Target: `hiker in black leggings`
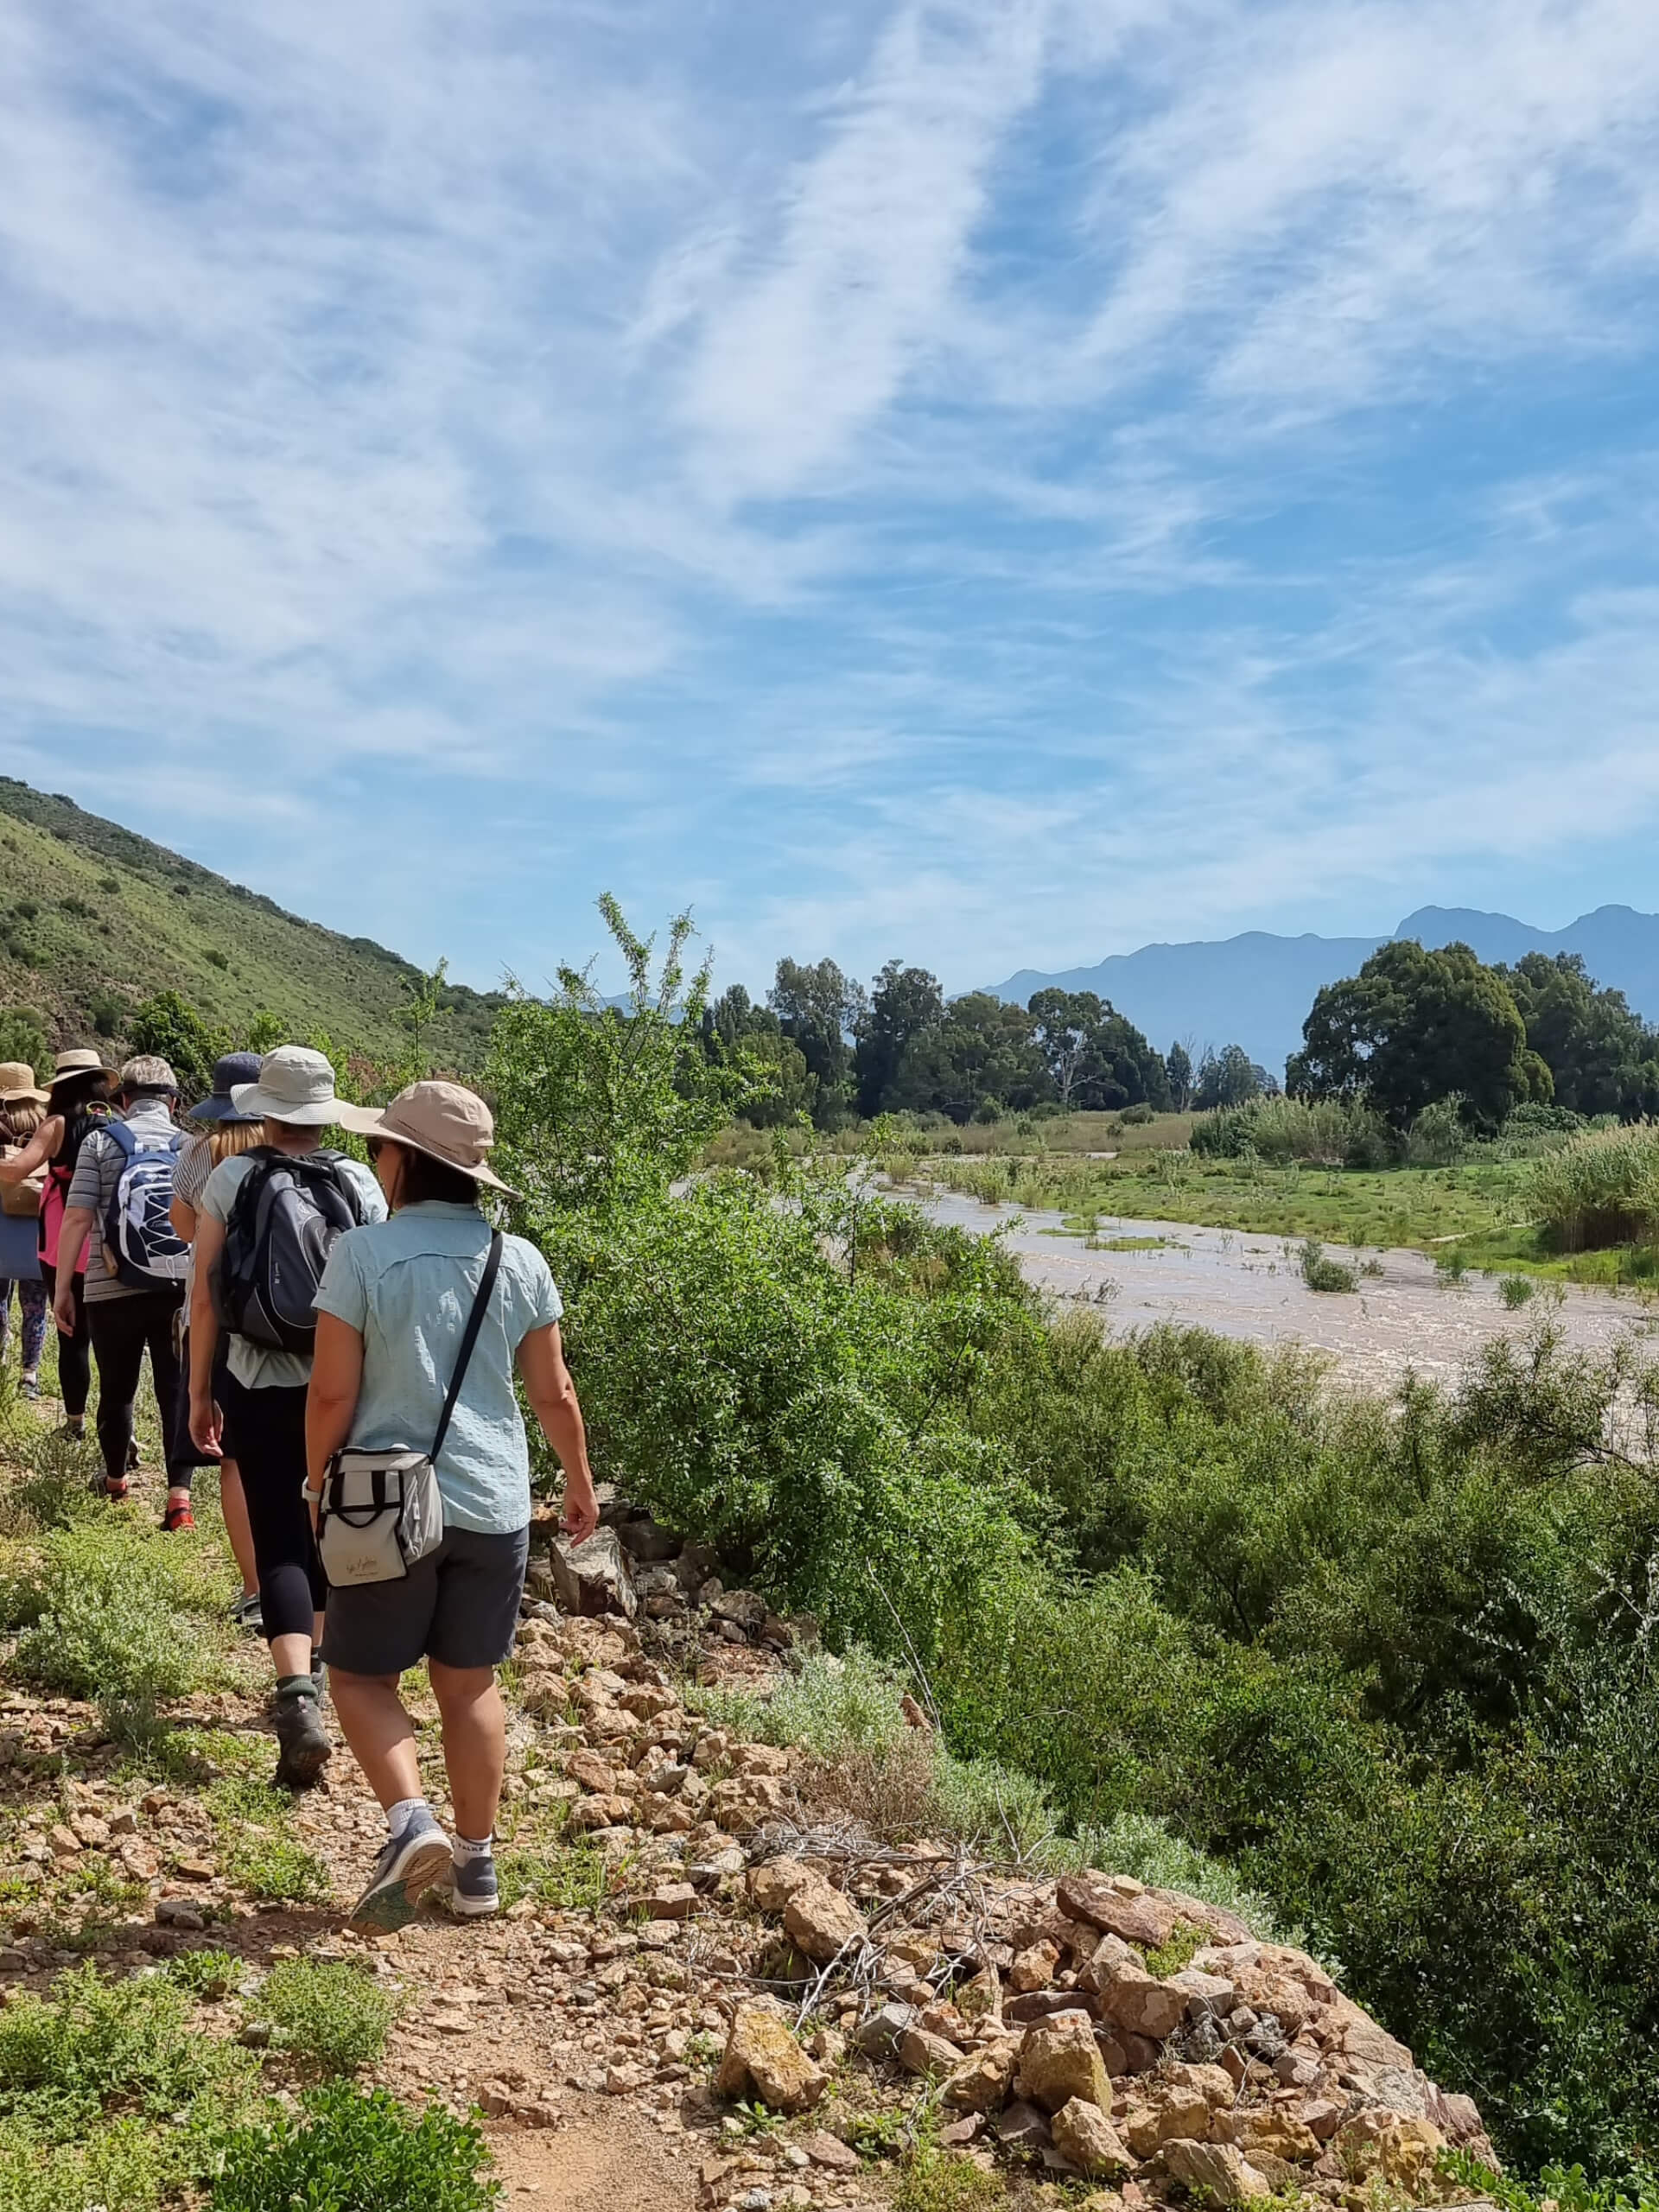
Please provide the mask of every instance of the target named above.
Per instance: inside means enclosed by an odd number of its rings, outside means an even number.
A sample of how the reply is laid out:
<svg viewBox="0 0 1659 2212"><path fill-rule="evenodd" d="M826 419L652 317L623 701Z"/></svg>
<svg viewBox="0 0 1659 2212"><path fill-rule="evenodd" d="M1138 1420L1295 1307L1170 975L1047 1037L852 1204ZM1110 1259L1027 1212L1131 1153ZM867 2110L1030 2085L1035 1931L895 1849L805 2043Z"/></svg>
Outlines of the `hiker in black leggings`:
<svg viewBox="0 0 1659 2212"><path fill-rule="evenodd" d="M280 1751L275 1780L296 1789L315 1783L333 1751L319 1714L320 1674L314 1674L314 1651L321 1635L325 1591L302 1491L306 1481L305 1408L311 1367L310 1353L269 1348L245 1335L222 1332L210 1288L239 1191L250 1174L269 1166L273 1153L298 1160L317 1153L338 1113L332 1068L324 1056L308 1048L285 1046L265 1057L257 1084L232 1086L237 1112L263 1118L264 1145L216 1165L201 1192L197 1210L194 1277L189 1327L191 1357L190 1433L197 1449L212 1459L223 1454L226 1433L233 1434L258 1574L262 1618L276 1676L276 1726ZM385 1205L376 1179L357 1162L342 1160L339 1172L351 1185L359 1220L384 1219ZM222 1333L228 1333L228 1360L216 1377L216 1357Z"/></svg>

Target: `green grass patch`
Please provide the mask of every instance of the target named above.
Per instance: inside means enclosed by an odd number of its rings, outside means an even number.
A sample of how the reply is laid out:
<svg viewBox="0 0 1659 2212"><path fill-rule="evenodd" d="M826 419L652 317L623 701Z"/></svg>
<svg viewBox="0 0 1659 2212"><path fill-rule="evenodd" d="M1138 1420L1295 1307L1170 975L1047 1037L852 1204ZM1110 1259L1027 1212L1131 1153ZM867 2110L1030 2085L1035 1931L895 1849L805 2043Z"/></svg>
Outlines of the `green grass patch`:
<svg viewBox="0 0 1659 2212"><path fill-rule="evenodd" d="M509 1844L497 1850L497 1871L502 1910L527 1897L554 1910L598 1913L605 1900L609 1882L605 1859L600 1852L582 1844Z"/></svg>

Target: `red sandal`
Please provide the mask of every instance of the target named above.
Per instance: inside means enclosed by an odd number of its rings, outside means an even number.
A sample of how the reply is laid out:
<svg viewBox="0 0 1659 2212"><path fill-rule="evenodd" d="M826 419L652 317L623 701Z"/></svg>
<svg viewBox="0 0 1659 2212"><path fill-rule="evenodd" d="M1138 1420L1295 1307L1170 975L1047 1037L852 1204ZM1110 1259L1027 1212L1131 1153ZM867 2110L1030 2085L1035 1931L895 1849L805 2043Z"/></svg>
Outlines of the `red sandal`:
<svg viewBox="0 0 1659 2212"><path fill-rule="evenodd" d="M161 1525L162 1531L168 1533L194 1530L195 1527L191 1504L188 1500L168 1503L164 1510Z"/></svg>
<svg viewBox="0 0 1659 2212"><path fill-rule="evenodd" d="M103 1495L111 1502L123 1502L129 1497L130 1485L124 1477L111 1477L106 1476L102 1482Z"/></svg>

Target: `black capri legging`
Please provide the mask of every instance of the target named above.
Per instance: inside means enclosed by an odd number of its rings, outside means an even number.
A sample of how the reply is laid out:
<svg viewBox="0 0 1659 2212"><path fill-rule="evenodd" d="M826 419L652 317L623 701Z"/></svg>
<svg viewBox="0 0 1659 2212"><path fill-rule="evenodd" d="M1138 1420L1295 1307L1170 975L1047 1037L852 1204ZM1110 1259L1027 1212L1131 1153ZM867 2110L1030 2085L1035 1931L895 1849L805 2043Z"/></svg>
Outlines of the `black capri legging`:
<svg viewBox="0 0 1659 2212"><path fill-rule="evenodd" d="M326 1590L302 1491L307 1478L305 1414L308 1389L305 1385L248 1389L227 1370L215 1382L216 1396L233 1435L258 1573L264 1630L267 1642L284 1634L312 1634L315 1613L323 1609Z"/></svg>
<svg viewBox="0 0 1659 2212"><path fill-rule="evenodd" d="M85 1303L83 1274L78 1272L74 1279L74 1334L57 1337L60 1392L67 1418L83 1418L90 1393L91 1369L91 1332ZM56 1266L41 1258L40 1266L49 1303L55 1299Z"/></svg>

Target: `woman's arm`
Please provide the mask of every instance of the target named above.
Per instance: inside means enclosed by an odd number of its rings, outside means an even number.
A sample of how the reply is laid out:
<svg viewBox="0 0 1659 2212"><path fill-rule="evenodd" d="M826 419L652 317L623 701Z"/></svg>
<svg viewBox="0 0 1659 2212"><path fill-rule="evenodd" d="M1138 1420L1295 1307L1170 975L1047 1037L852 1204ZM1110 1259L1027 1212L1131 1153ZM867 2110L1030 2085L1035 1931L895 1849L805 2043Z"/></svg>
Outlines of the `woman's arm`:
<svg viewBox="0 0 1659 2212"><path fill-rule="evenodd" d="M563 1358L560 1329L556 1322L528 1332L520 1344L517 1362L531 1407L565 1473L563 1528L576 1544L584 1541L597 1528L598 1512L582 1412L575 1387Z"/></svg>
<svg viewBox="0 0 1659 2212"><path fill-rule="evenodd" d="M308 1490L320 1492L328 1459L347 1440L361 1388L365 1341L359 1332L335 1315L318 1310L315 1350L306 1411L306 1433ZM317 1520L317 1503L308 1499L313 1528Z"/></svg>
<svg viewBox="0 0 1659 2212"><path fill-rule="evenodd" d="M194 1209L175 1195L169 1204L169 1220L175 1235L187 1245L194 1243L196 1232L197 1217Z"/></svg>
<svg viewBox="0 0 1659 2212"><path fill-rule="evenodd" d="M221 1413L213 1399L212 1377L219 1337L219 1320L213 1303L211 1277L224 1244L224 1225L206 1211L199 1218L195 1240L195 1268L189 1317L190 1382L190 1434L197 1447L216 1458L220 1456Z"/></svg>
<svg viewBox="0 0 1659 2212"><path fill-rule="evenodd" d="M62 1116L52 1116L43 1122L21 1150L0 1159L0 1185L16 1185L54 1158L62 1139L64 1122Z"/></svg>

